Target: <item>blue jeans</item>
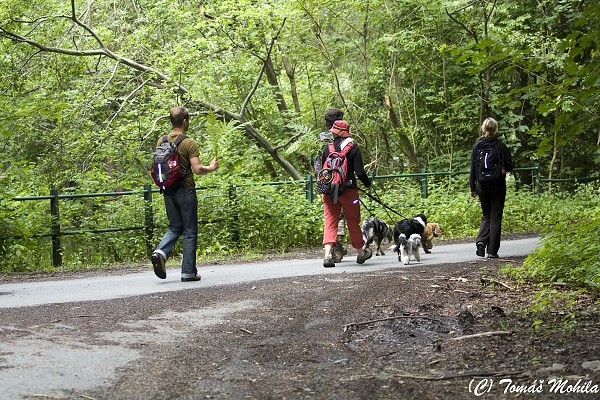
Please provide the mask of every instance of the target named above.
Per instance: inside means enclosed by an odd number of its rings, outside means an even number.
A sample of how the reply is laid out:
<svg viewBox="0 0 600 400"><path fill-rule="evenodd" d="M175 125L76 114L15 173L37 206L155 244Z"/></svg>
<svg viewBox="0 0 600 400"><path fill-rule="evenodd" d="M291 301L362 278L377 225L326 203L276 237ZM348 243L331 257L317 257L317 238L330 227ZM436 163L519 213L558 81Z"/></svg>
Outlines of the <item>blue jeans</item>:
<svg viewBox="0 0 600 400"><path fill-rule="evenodd" d="M179 237L183 235L182 273L182 277L193 277L197 272L196 261L196 257L198 229L198 209L197 196L195 188L188 188L181 186L172 194L165 194L164 197L166 212L169 222L169 228L161 240L155 251L162 254L166 260L168 255L175 245Z"/></svg>

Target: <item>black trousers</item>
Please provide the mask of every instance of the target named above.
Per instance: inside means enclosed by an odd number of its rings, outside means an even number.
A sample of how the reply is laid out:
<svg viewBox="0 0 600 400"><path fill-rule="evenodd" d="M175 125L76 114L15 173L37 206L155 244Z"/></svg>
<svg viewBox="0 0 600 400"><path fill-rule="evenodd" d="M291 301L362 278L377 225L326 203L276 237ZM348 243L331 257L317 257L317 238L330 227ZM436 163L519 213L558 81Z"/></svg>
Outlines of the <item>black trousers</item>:
<svg viewBox="0 0 600 400"><path fill-rule="evenodd" d="M489 192L485 191L478 191L482 212L479 232L475 243L482 242L487 247L487 254L497 255L500 247L501 237L501 227L506 194L506 189L500 187L498 190Z"/></svg>

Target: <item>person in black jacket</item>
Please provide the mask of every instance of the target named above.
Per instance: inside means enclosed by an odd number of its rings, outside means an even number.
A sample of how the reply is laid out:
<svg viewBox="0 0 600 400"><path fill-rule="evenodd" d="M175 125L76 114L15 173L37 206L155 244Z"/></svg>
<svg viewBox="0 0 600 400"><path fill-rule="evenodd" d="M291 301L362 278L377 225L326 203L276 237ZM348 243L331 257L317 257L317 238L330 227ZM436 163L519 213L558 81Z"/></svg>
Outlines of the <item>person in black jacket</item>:
<svg viewBox="0 0 600 400"><path fill-rule="evenodd" d="M370 249L363 249L364 243L360 223L360 207L358 190L356 178L360 179L367 188L371 186L371 182L365 171L361 153L358 146L350 137L349 124L343 120L337 120L330 130L333 135L333 146L335 151L339 152L347 146L352 146L346 155L348 169L345 190L337 198L335 202L329 194L323 194L324 214L324 227L323 242L325 253L323 267L335 267L335 261L332 252L337 239L339 221L341 212L343 211L350 236L350 245L357 250L357 263L362 264L373 255ZM328 142L324 147L322 153L322 160L326 160L330 152Z"/></svg>
<svg viewBox="0 0 600 400"><path fill-rule="evenodd" d="M512 171L514 167L511 155L506 145L497 139L498 129L498 122L492 118L486 118L481 127L481 135L474 145L471 157L470 180L470 195L472 199L479 196L482 212L479 232L476 241L476 256L484 257L487 249L487 258L498 258L498 251L500 247L501 235L501 226L506 194L506 173ZM483 184L482 178L478 178L478 159L481 149L486 143L492 145L487 147L496 149L499 156L501 170L497 178Z"/></svg>

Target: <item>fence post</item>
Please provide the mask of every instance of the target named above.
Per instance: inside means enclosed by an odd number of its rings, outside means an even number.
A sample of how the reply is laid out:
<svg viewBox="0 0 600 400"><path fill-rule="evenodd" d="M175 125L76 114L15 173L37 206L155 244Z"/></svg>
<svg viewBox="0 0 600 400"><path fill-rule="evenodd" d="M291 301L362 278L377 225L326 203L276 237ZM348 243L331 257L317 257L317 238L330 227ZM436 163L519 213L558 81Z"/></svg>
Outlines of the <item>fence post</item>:
<svg viewBox="0 0 600 400"><path fill-rule="evenodd" d="M230 203L231 223L230 228L232 232L232 238L233 242L237 244L239 241L239 232L238 219L237 204L237 200L236 187L233 185L229 185L228 190L228 195Z"/></svg>
<svg viewBox="0 0 600 400"><path fill-rule="evenodd" d="M371 171L367 174L372 184L370 188L368 188L368 193L371 194L373 193L374 187L375 172L373 171ZM369 204L372 204L373 200L372 197L369 197L368 202L369 200Z"/></svg>
<svg viewBox="0 0 600 400"><path fill-rule="evenodd" d="M57 267L61 266L62 262L62 255L60 235L59 205L58 204L58 189L50 189L51 203L51 224L52 240L52 254L53 266Z"/></svg>
<svg viewBox="0 0 600 400"><path fill-rule="evenodd" d="M314 199L313 192L313 175L311 174L307 174L306 177L306 199L310 202L308 203L313 203Z"/></svg>
<svg viewBox="0 0 600 400"><path fill-rule="evenodd" d="M421 176L421 197L423 198L427 198L428 196L427 177L426 172L427 172L426 168L422 168L420 173L424 174Z"/></svg>
<svg viewBox="0 0 600 400"><path fill-rule="evenodd" d="M144 197L145 226L146 245L147 247L148 256L152 255L154 238L153 235L154 231L153 214L153 207L152 203L153 199L151 185L145 184L143 189Z"/></svg>
<svg viewBox="0 0 600 400"><path fill-rule="evenodd" d="M541 168L539 162L536 161L534 164L535 168L535 176L534 181L535 189L535 193L540 194L543 190L541 172Z"/></svg>

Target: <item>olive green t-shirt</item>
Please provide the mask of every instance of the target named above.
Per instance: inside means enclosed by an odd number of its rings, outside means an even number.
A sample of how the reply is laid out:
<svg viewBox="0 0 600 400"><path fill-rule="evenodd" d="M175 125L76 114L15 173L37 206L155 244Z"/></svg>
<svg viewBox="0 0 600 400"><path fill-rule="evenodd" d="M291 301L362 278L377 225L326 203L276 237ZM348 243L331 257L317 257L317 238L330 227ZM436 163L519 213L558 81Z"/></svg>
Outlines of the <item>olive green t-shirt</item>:
<svg viewBox="0 0 600 400"><path fill-rule="evenodd" d="M194 157L200 157L198 145L195 140L186 135L188 137L179 143L178 148L181 166L187 172L182 183L184 187L195 187L194 173L191 169L190 159ZM169 133L166 138L171 142L175 142L180 135L178 134ZM162 135L158 138L157 147L162 143L163 137Z"/></svg>

